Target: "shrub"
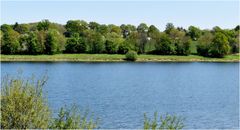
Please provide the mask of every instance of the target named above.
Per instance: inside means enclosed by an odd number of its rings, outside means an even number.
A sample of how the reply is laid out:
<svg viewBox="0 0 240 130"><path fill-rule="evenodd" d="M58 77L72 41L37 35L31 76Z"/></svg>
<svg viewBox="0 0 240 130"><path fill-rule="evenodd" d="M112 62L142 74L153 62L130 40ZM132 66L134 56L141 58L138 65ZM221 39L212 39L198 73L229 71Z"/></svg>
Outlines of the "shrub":
<svg viewBox="0 0 240 130"><path fill-rule="evenodd" d="M43 95L42 88L46 80L45 79L36 81L35 83L33 79L26 80L24 81L23 79L19 78L13 78L5 77L2 79L1 90L1 128L4 129L10 129L43 128L48 128L48 124L50 120L50 112L46 99Z"/></svg>
<svg viewBox="0 0 240 130"><path fill-rule="evenodd" d="M144 129L146 130L151 129L168 130L176 130L183 129L184 125L183 122L183 118L175 116L170 116L172 115L167 114L164 116L160 116L160 120L157 119L158 114L157 113L156 111L154 114L154 119L152 120L147 117L145 113L144 116Z"/></svg>
<svg viewBox="0 0 240 130"><path fill-rule="evenodd" d="M131 51L127 52L125 56L126 56L126 60L131 61L136 61L137 59L137 53L134 51Z"/></svg>
<svg viewBox="0 0 240 130"><path fill-rule="evenodd" d="M46 78L36 81L32 78L25 80L20 77L15 77L17 78L11 77L7 77L2 78L1 87L1 114L0 118L1 122L0 125L1 129L35 129L39 128L44 129L50 128L59 129L71 129L69 128L78 129L92 129L97 128L98 124L98 120L94 120L89 114L87 110L84 114L80 113L79 109L74 105L72 107L68 108L65 107L60 109L58 117L54 118L51 114L51 111L48 106L46 98L43 93L42 88L46 81Z"/></svg>
<svg viewBox="0 0 240 130"><path fill-rule="evenodd" d="M50 128L55 129L93 129L97 128L98 122L98 120L94 121L91 115L90 117L88 115L88 111L85 112L85 114L81 114L80 110L79 109L76 105L74 105L70 108L62 107L59 112L57 118L55 118Z"/></svg>

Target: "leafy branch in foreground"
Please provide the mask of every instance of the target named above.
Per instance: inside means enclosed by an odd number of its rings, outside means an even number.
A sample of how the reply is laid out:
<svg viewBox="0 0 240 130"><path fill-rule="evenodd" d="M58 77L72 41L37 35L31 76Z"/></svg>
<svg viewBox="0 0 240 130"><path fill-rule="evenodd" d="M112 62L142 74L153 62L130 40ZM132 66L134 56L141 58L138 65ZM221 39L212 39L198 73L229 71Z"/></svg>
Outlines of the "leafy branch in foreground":
<svg viewBox="0 0 240 130"><path fill-rule="evenodd" d="M156 112L155 111L154 116L152 120L151 119L147 117L146 112L144 115L144 129L147 130L151 129L156 130L154 129L165 130L179 130L184 128L183 120L185 120L181 117L180 117L173 115L166 114L165 116L160 116L160 120L156 119L158 118L158 113Z"/></svg>

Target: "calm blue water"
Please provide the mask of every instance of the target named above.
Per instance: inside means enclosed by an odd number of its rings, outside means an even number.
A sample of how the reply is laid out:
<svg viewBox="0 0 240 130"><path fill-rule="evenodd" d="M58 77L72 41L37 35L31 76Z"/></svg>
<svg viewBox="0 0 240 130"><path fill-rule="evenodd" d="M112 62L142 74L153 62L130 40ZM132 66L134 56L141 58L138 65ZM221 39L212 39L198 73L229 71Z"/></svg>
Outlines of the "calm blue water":
<svg viewBox="0 0 240 130"><path fill-rule="evenodd" d="M238 124L239 118L239 73L239 63L149 63L72 63L68 62L52 63L43 63L13 62L9 63L5 62L1 64L1 72L2 76L7 74L16 75L18 71L22 71L24 75L29 77L33 74L37 77L47 74L49 78L44 90L47 91L49 103L52 108L56 110L65 104L70 104L75 103L90 109L97 116L101 118L101 128L142 128L143 124L143 112L152 116L156 110L160 114L170 113L185 117L185 122L186 128L239 128Z"/></svg>

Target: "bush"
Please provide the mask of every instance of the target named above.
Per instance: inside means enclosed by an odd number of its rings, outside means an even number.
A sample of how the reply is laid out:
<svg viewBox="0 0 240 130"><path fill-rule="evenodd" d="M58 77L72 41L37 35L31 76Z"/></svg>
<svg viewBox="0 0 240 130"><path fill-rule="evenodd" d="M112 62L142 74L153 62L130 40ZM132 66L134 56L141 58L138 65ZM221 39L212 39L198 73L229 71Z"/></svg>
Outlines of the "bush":
<svg viewBox="0 0 240 130"><path fill-rule="evenodd" d="M53 129L93 129L97 128L98 122L98 120L94 121L92 118L92 116L88 117L88 111L84 112L86 113L82 115L79 109L76 105L74 105L70 108L62 107L59 112L57 118L55 118L50 128ZM87 119L90 118L89 120Z"/></svg>
<svg viewBox="0 0 240 130"><path fill-rule="evenodd" d="M74 105L70 108L61 108L59 112L58 117L54 118L51 114L51 111L48 106L46 98L43 93L42 88L46 81L46 78L36 81L32 78L25 80L20 77L14 78L13 76L12 78L8 77L3 77L1 84L1 114L0 118L1 122L0 125L1 129L40 129L38 128L45 129L51 128L58 129L92 129L97 128L98 120L95 121L92 116L88 116L88 112L83 113L85 114L80 113L79 109Z"/></svg>
<svg viewBox="0 0 240 130"><path fill-rule="evenodd" d="M131 51L127 52L125 56L126 56L126 60L131 61L136 61L137 59L137 53L134 51Z"/></svg>
<svg viewBox="0 0 240 130"><path fill-rule="evenodd" d="M175 116L170 116L172 115L167 114L164 116L160 116L160 120L158 121L157 117L158 115L156 111L154 114L154 119L152 120L147 117L145 113L144 116L144 129L146 130L151 129L168 130L176 130L183 129L184 125L183 122L183 118Z"/></svg>
<svg viewBox="0 0 240 130"><path fill-rule="evenodd" d="M13 78L5 77L2 79L1 90L1 128L4 129L22 129L31 128L29 129L38 128L48 128L48 125L50 121L50 112L46 99L43 95L42 91L42 87L44 84L46 80L45 79L41 80L39 80L35 83L32 79L28 80L24 80L20 78Z"/></svg>

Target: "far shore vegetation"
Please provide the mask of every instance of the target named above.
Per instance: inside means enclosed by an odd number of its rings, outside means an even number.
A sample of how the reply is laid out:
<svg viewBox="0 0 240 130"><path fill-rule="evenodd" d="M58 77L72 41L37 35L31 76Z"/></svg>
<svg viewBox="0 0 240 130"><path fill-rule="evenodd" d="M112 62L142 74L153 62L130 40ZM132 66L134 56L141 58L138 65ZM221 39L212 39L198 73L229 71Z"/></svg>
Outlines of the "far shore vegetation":
<svg viewBox="0 0 240 130"><path fill-rule="evenodd" d="M19 61L20 62L28 61L31 62L31 61L36 62L49 62L53 61L60 62L64 61L75 62L123 62L126 60L126 56L122 54L56 54L54 55L0 55L0 61L3 62ZM137 55L135 60L137 60L134 62L239 62L239 54L236 54L228 55L223 58L212 58L195 55L184 56L168 55L147 55L141 54L143 55Z"/></svg>
<svg viewBox="0 0 240 130"><path fill-rule="evenodd" d="M136 52L138 56L132 60L141 61L227 61L239 61L239 25L231 29L223 29L217 26L216 26L211 29L201 29L194 26L190 26L186 29L181 27L176 27L171 23L167 23L165 30L159 30L155 25L148 25L145 23L141 23L137 26L128 24L117 25L111 24L108 25L95 22L87 22L83 20L70 20L64 25L51 22L48 20L41 20L43 21L32 23L16 23L12 25L5 24L1 25L0 37L1 39L1 61L49 61L50 59L54 61L122 61L128 52Z"/></svg>
<svg viewBox="0 0 240 130"><path fill-rule="evenodd" d="M79 107L76 105L62 107L58 112L56 116L53 116L52 110L49 106L46 93L43 92L44 86L48 78L44 77L40 80L36 80L34 77L28 78L24 78L20 75L11 77L10 75L2 77L1 82L1 103L0 126L1 129L96 129L101 128L101 121L99 124L99 118L94 117L94 113L89 113L89 111L80 111ZM144 118L142 126L144 130L157 129L164 129L179 130L184 128L184 122L183 118L173 115L160 116L159 120L156 111L153 118L153 119L149 118L145 112L143 119ZM140 120L139 118L135 120Z"/></svg>

